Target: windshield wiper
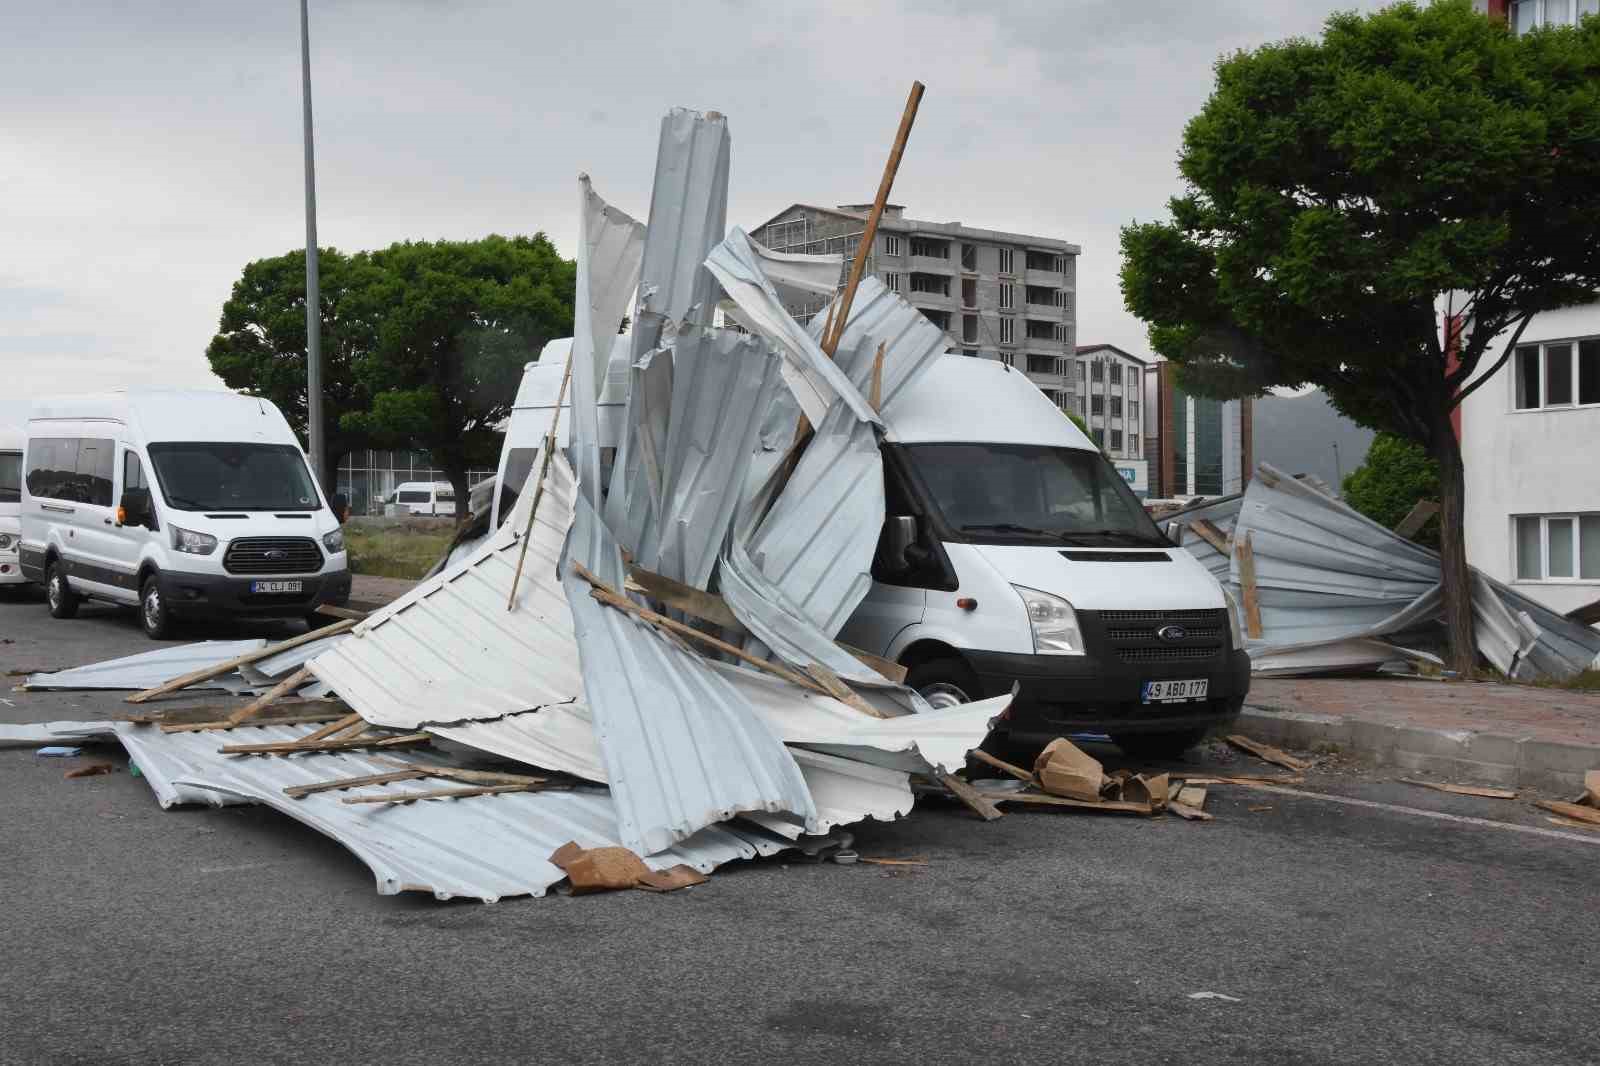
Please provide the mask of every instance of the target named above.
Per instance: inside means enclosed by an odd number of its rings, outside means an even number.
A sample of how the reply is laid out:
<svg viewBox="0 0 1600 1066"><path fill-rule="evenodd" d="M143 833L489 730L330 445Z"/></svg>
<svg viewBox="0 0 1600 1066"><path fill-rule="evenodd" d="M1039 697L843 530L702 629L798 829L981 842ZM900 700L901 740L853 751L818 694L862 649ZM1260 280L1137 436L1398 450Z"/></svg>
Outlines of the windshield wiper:
<svg viewBox="0 0 1600 1066"><path fill-rule="evenodd" d="M1044 537L1054 540L1058 540L1062 537L1059 532L1010 523L994 523L965 525L958 527L961 532L1009 534Z"/></svg>
<svg viewBox="0 0 1600 1066"><path fill-rule="evenodd" d="M1172 547L1171 543L1164 538L1156 537L1140 532L1122 529L1100 529L1096 530L1074 530L1065 534L1068 538L1086 537L1124 538L1137 544L1151 546Z"/></svg>

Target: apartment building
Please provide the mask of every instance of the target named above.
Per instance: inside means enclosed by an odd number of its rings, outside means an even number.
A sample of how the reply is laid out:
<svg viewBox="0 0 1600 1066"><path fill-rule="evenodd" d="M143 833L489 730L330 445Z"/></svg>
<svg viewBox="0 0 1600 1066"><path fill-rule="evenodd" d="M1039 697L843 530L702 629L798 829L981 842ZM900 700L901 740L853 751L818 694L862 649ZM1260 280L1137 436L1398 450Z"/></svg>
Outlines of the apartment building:
<svg viewBox="0 0 1600 1066"><path fill-rule="evenodd" d="M1153 373L1153 364L1109 343L1076 347L1072 374L1073 413L1082 418L1091 437L1111 460L1118 472L1141 499L1152 496L1144 412L1147 374Z"/></svg>
<svg viewBox="0 0 1600 1066"><path fill-rule="evenodd" d="M1063 411L1073 410L1073 360L1076 343L1076 263L1081 248L1064 240L907 218L901 205L886 206L866 268L946 331L952 350L980 358L995 359L1026 373ZM749 231L754 239L773 251L809 254L841 253L847 270L858 249L871 205L844 205L832 208L795 203ZM821 299L788 308L800 321L808 321L828 303Z"/></svg>

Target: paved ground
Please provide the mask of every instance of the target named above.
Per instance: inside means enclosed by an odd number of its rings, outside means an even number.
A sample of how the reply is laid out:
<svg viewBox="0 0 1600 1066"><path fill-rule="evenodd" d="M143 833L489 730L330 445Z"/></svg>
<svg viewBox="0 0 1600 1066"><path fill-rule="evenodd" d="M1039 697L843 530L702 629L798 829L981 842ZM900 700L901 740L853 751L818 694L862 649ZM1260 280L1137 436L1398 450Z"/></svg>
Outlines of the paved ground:
<svg viewBox="0 0 1600 1066"><path fill-rule="evenodd" d="M64 781L62 764L22 750L0 750L6 928L0 998L0 1064L379 1063L868 1062L1311 1063L1592 1063L1600 1026L1583 988L1600 950L1600 833L1555 830L1527 804L1447 795L1389 781L1358 766L1328 765L1291 795L1213 787L1207 824L1037 812L981 824L958 808L928 803L907 820L857 831L863 854L927 857L926 869L781 863L737 864L685 893L507 901L493 906L376 896L365 867L323 837L267 810L163 811L130 774ZM76 664L150 647L128 618L89 608L77 622L52 622L38 604L0 604L1 665ZM4 721L106 716L119 708L116 694L5 692ZM1259 772L1260 764L1212 751L1200 762Z"/></svg>
<svg viewBox="0 0 1600 1066"><path fill-rule="evenodd" d="M1250 704L1271 710L1356 717L1410 727L1514 733L1547 741L1600 745L1600 694L1499 683L1361 679L1257 679L1252 682Z"/></svg>

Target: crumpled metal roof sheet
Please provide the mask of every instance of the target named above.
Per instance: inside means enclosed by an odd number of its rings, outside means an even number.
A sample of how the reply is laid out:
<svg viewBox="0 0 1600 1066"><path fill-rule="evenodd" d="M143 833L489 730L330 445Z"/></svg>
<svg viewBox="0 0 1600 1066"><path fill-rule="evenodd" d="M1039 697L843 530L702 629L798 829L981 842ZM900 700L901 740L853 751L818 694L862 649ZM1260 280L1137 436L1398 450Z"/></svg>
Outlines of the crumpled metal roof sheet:
<svg viewBox="0 0 1600 1066"><path fill-rule="evenodd" d="M524 492L508 520L490 536L483 550L463 566L424 582L357 625L347 638L308 662L310 669L370 723L411 730L425 723L446 723L491 718L582 698L583 688L571 613L554 573L570 521L576 492L570 468L559 456L552 461L517 590L516 610L506 610L533 493Z"/></svg>
<svg viewBox="0 0 1600 1066"><path fill-rule="evenodd" d="M294 647L270 657L241 667L239 672L246 680L259 687L269 687L302 666L311 659L346 639L347 633L340 633Z"/></svg>
<svg viewBox="0 0 1600 1066"><path fill-rule="evenodd" d="M655 542L665 476L667 445L673 395L674 361L668 349L655 349L644 354L629 370L629 384L619 445L602 513L607 526L621 544L632 546Z"/></svg>
<svg viewBox="0 0 1600 1066"><path fill-rule="evenodd" d="M924 314L874 276L863 277L853 301L851 312L833 358L862 396L870 396L872 373L880 343L885 347L881 381L880 410L890 440L894 434L894 407L897 397L949 348L945 333ZM819 341L827 316L826 310L812 318L807 333Z"/></svg>
<svg viewBox="0 0 1600 1066"><path fill-rule="evenodd" d="M145 652L64 670L29 675L24 687L32 689L121 689L144 690L181 676L263 648L269 642L260 638L228 641L212 641L166 646ZM190 687L194 689L224 689L235 690L244 686L228 675Z"/></svg>

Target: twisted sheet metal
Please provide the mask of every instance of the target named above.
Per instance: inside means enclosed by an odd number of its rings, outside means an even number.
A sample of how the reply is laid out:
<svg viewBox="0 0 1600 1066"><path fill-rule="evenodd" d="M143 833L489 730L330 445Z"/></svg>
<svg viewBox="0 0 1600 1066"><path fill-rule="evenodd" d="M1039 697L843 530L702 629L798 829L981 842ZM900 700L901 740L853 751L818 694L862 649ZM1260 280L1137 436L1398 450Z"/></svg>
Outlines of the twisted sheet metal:
<svg viewBox="0 0 1600 1066"><path fill-rule="evenodd" d="M644 354L629 370L629 389L624 411L622 433L603 511L605 523L619 542L637 553L638 545L655 542L655 529L662 503L669 426L673 396L674 364L671 351L657 348Z"/></svg>
<svg viewBox="0 0 1600 1066"><path fill-rule="evenodd" d="M229 641L208 641L170 646L69 669L28 675L24 687L30 689L123 689L142 690L154 687L188 673L206 668L263 648L269 642L260 638ZM189 688L236 690L245 686L230 674L193 685Z"/></svg>
<svg viewBox="0 0 1600 1066"><path fill-rule="evenodd" d="M506 522L488 538L484 548L465 565L421 583L356 626L348 637L308 662L309 668L370 723L411 730L425 724L487 719L579 699L584 691L571 613L555 572L571 518L576 489L570 467L558 454L551 462L518 587L515 609L507 613L506 605L522 549L522 534L534 493L524 491Z"/></svg>
<svg viewBox="0 0 1600 1066"><path fill-rule="evenodd" d="M303 644L239 668L240 675L259 688L269 686L293 672L318 655L346 639L347 633L340 633Z"/></svg>

